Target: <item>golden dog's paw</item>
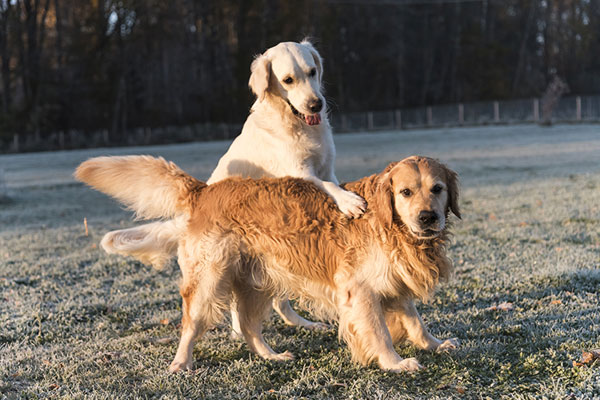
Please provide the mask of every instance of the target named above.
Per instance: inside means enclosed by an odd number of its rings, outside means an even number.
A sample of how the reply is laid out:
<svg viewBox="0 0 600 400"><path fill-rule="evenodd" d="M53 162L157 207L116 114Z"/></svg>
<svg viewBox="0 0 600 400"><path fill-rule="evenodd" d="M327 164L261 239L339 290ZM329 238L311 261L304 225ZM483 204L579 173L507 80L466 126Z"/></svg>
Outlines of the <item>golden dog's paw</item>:
<svg viewBox="0 0 600 400"><path fill-rule="evenodd" d="M185 362L181 362L174 360L170 365L168 370L170 371L168 372L175 373L185 371L192 371L192 363L191 361Z"/></svg>
<svg viewBox="0 0 600 400"><path fill-rule="evenodd" d="M404 359L398 363L392 368L388 369L392 372L398 373L405 372L412 372L417 371L424 368L418 361L416 358L408 358Z"/></svg>
<svg viewBox="0 0 600 400"><path fill-rule="evenodd" d="M448 351L455 350L459 347L459 342L457 338L452 338L446 340L439 345L436 350L438 352Z"/></svg>

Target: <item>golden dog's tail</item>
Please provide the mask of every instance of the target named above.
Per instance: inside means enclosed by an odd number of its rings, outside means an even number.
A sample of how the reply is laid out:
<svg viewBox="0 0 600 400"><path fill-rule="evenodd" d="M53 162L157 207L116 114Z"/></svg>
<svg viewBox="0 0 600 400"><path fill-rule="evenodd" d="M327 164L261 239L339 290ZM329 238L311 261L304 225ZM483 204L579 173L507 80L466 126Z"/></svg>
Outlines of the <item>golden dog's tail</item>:
<svg viewBox="0 0 600 400"><path fill-rule="evenodd" d="M113 197L121 202L136 213L137 218L144 219L171 218L189 212L189 198L192 191L198 191L207 185L185 173L174 164L163 159L149 156L122 156L120 157L97 157L88 160L79 165L75 172L75 178L98 190Z"/></svg>

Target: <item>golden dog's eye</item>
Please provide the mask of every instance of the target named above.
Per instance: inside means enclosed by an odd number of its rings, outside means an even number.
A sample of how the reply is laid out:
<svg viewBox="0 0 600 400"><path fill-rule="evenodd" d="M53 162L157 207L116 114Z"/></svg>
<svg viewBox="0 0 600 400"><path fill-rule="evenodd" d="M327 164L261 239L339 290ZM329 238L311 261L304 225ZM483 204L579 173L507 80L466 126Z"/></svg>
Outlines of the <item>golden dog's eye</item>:
<svg viewBox="0 0 600 400"><path fill-rule="evenodd" d="M288 77L284 79L283 82L287 84L289 84L293 83L293 79L292 77Z"/></svg>
<svg viewBox="0 0 600 400"><path fill-rule="evenodd" d="M443 188L442 187L441 185L437 184L433 186L431 190L432 193L437 194L441 192Z"/></svg>
<svg viewBox="0 0 600 400"><path fill-rule="evenodd" d="M316 68L312 68L309 73L309 76L312 77L316 75Z"/></svg>
<svg viewBox="0 0 600 400"><path fill-rule="evenodd" d="M407 197L411 196L412 192L410 189L405 189L399 192L405 197Z"/></svg>

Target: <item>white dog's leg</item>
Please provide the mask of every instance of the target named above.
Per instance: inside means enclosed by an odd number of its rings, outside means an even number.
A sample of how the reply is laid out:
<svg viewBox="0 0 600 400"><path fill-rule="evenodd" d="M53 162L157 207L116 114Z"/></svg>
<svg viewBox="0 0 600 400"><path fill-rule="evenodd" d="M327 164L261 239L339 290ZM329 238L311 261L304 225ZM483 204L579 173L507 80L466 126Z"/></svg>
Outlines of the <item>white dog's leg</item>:
<svg viewBox="0 0 600 400"><path fill-rule="evenodd" d="M244 337L241 329L240 322L239 314L237 310L237 304L236 304L232 302L231 307L231 318L232 330L230 335L232 339L237 340L237 339L241 339Z"/></svg>
<svg viewBox="0 0 600 400"><path fill-rule="evenodd" d="M241 282L236 282L234 286L237 302L237 315L239 319L239 327L250 349L261 357L268 360L281 361L291 360L295 357L288 351L281 353L277 353L266 343L262 334L262 326L263 322L268 316L271 309L272 299L268 293L254 289L249 286Z"/></svg>
<svg viewBox="0 0 600 400"><path fill-rule="evenodd" d="M275 311L279 314L286 324L294 326L298 326L303 327L309 329L327 329L328 325L318 322L310 321L302 317L293 310L288 299L277 298L273 298L272 304Z"/></svg>
<svg viewBox="0 0 600 400"><path fill-rule="evenodd" d="M353 218L357 218L365 212L367 206L365 200L360 196L350 191L345 190L339 187L337 183L329 181L324 181L314 176L304 176L303 178L313 183L326 192L333 199L340 210L349 217Z"/></svg>

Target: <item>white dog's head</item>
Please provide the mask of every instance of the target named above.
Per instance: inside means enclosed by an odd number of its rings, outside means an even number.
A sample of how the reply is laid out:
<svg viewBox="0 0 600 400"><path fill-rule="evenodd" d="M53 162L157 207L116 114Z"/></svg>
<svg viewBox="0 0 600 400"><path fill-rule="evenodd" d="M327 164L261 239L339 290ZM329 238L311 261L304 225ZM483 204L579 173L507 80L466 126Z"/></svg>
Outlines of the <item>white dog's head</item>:
<svg viewBox="0 0 600 400"><path fill-rule="evenodd" d="M318 125L321 121L321 113L325 108L325 101L321 92L322 68L322 59L311 43L306 40L300 43L290 42L281 43L269 49L264 53L256 57L252 64L249 85L259 101L263 101L267 95L277 96L287 101L293 113L310 125Z"/></svg>

